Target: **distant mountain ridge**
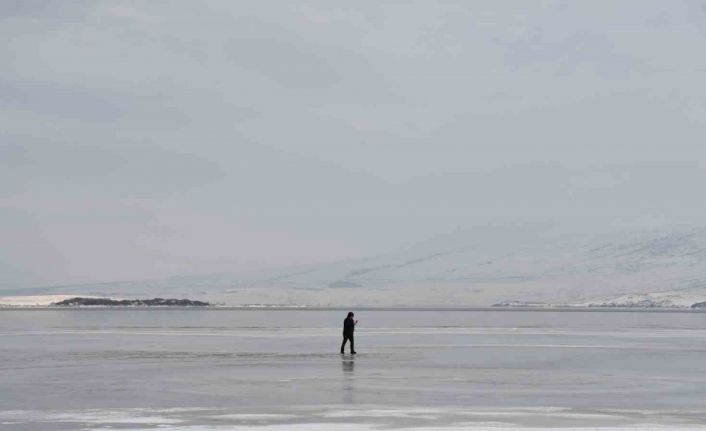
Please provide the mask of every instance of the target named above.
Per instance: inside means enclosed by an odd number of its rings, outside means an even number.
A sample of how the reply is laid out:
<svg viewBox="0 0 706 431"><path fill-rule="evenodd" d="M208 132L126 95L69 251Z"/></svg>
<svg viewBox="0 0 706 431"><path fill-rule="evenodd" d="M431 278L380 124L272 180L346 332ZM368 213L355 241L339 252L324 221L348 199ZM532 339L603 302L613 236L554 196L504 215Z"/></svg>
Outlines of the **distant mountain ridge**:
<svg viewBox="0 0 706 431"><path fill-rule="evenodd" d="M547 225L499 226L456 232L414 245L396 253L363 259L234 274L173 277L157 280L32 289L32 293L66 293L98 296L129 297L161 296L197 298L231 305L390 306L489 306L500 303L526 304L686 307L706 299L706 228L682 228L654 230L618 230L597 234L577 234Z"/></svg>

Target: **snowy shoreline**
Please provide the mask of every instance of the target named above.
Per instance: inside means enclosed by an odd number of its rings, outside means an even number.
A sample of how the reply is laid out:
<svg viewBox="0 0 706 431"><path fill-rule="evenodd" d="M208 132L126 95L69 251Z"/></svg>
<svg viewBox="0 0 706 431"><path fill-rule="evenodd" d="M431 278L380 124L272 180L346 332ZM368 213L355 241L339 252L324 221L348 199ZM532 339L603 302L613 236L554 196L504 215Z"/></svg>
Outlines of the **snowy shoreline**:
<svg viewBox="0 0 706 431"><path fill-rule="evenodd" d="M43 308L60 309L89 308L189 308L195 307L202 308L207 308L213 306L212 304L184 299L169 299L165 300L161 298L149 299L129 299L79 295L36 295L32 296L12 296L0 297L0 308L11 308L30 309ZM117 304L122 301L126 304ZM177 304L171 304L168 302L174 302ZM180 302L186 302L187 304L181 304ZM189 302L193 302L195 304L188 304ZM110 302L115 302L115 304L110 304Z"/></svg>
<svg viewBox="0 0 706 431"><path fill-rule="evenodd" d="M452 307L441 305L382 305L378 306L360 305L339 306L334 305L288 304L235 304L211 303L206 306L154 305L79 305L61 306L55 304L78 297L85 298L120 300L125 298L93 296L70 294L56 295L6 296L0 297L0 310L13 309L168 309L180 309L255 310L290 310L294 309L309 310L346 310L350 309L376 311L392 311L396 310L407 311L415 310L424 311L554 311L597 312L699 312L706 311L704 307L691 307L698 302L687 301L677 304L670 302L658 302L639 300L632 301L600 302L590 302L575 304L527 303L520 301L507 301L487 306L466 306ZM630 295L625 298L634 299L636 295Z"/></svg>

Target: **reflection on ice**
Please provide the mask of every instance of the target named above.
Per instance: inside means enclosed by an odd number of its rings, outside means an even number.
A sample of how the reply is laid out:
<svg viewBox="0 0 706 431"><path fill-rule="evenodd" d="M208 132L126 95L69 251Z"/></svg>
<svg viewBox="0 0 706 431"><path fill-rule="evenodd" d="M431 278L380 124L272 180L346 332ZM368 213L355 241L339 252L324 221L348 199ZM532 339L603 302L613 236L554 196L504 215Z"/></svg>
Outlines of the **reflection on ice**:
<svg viewBox="0 0 706 431"><path fill-rule="evenodd" d="M355 369L355 361L354 357L346 358L344 356L341 362L343 375L342 381L343 385L342 398L342 403L345 405L355 405L355 377L354 373Z"/></svg>
<svg viewBox="0 0 706 431"><path fill-rule="evenodd" d="M488 427L493 429L585 427L596 429L650 429L645 423L673 429L695 429L706 422L706 313L650 313L369 311L356 313L366 323L356 331L357 356L339 355L341 311L192 311L184 314L174 310L124 311L17 310L0 315L0 425L32 430L70 430L86 428L171 429L322 429L326 430L443 427L447 430Z"/></svg>

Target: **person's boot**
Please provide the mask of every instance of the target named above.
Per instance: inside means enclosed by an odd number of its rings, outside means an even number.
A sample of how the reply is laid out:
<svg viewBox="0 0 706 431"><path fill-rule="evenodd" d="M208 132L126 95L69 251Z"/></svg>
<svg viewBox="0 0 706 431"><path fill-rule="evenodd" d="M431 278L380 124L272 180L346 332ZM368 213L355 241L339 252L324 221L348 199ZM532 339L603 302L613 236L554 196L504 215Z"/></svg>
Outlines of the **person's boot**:
<svg viewBox="0 0 706 431"><path fill-rule="evenodd" d="M351 355L352 354L354 355L358 353L354 351L351 351Z"/></svg>

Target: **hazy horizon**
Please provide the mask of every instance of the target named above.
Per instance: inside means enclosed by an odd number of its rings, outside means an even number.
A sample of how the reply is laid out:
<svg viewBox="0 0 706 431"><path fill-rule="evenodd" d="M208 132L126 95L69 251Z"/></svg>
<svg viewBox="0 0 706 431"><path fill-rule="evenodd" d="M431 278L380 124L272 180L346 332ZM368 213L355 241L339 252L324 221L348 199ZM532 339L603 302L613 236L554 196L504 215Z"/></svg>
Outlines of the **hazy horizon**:
<svg viewBox="0 0 706 431"><path fill-rule="evenodd" d="M552 2L504 3L492 2L290 2L88 2L3 1L0 5L0 34L3 39L0 84L0 288L8 288L160 278L175 275L220 273L350 259L394 252L403 246L456 231L500 224L554 223L571 231L602 231L620 226L670 227L677 224L702 226L706 210L699 187L706 182L705 86L706 7L699 1Z"/></svg>

